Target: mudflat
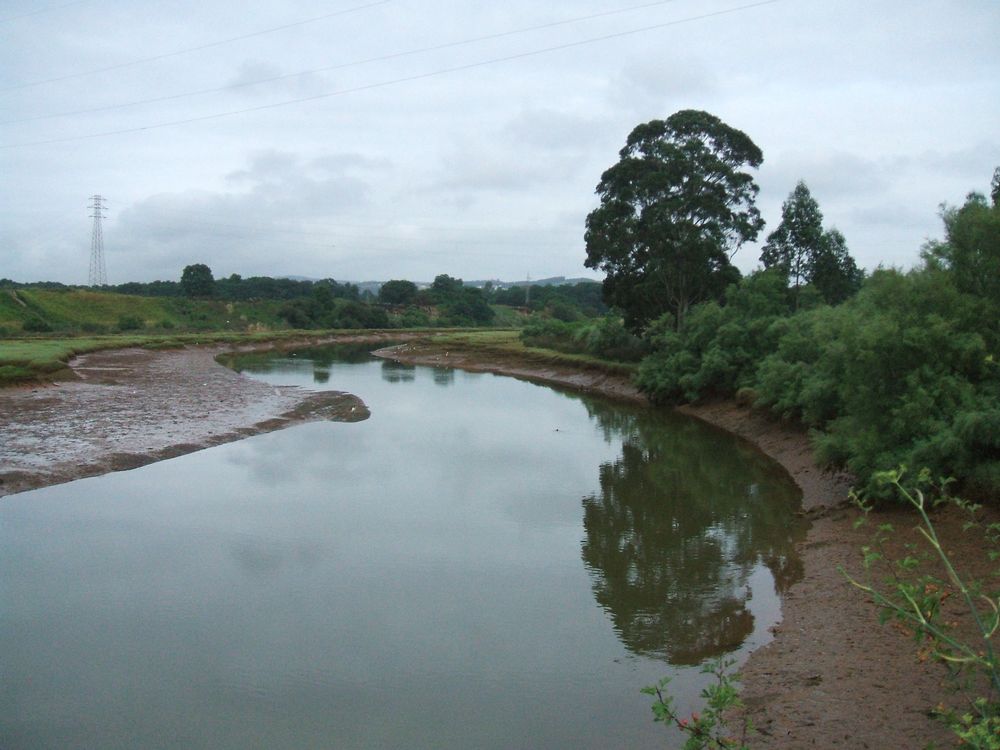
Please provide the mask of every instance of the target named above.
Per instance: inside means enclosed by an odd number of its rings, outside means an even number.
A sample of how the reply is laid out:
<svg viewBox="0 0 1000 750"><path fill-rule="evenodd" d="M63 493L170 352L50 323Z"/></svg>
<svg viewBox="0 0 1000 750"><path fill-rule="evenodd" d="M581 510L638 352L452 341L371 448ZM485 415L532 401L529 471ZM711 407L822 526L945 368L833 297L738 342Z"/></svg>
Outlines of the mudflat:
<svg viewBox="0 0 1000 750"><path fill-rule="evenodd" d="M351 394L332 392L312 393L296 388L274 386L249 379L215 362L216 355L231 350L222 347L198 347L176 350L154 351L135 349L101 351L76 358L69 364L78 379L51 385L0 390L0 496L139 466L309 420L359 421L370 414L362 401Z"/></svg>

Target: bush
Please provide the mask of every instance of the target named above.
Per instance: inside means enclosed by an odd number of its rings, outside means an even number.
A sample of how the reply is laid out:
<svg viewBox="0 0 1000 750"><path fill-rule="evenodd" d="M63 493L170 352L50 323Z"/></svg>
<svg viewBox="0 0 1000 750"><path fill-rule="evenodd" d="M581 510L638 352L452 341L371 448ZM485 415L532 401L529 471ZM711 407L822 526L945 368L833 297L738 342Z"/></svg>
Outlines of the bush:
<svg viewBox="0 0 1000 750"><path fill-rule="evenodd" d="M138 316L125 314L119 316L117 324L117 329L122 332L140 330L144 327L144 321Z"/></svg>
<svg viewBox="0 0 1000 750"><path fill-rule="evenodd" d="M777 346L778 330L773 326L790 313L785 277L775 271L762 271L747 277L726 289L725 306L712 301L691 308L682 331L674 331L672 315L664 316L651 325L646 336L654 352L641 363L636 382L654 401L666 403L692 402L711 396L731 395L741 388L754 387L757 363Z"/></svg>
<svg viewBox="0 0 1000 750"><path fill-rule="evenodd" d="M431 325L431 320L428 314L418 308L411 307L404 310L402 314L398 317L400 327L406 328L427 327Z"/></svg>
<svg viewBox="0 0 1000 750"><path fill-rule="evenodd" d="M606 359L625 362L638 362L649 352L646 342L626 329L620 317L613 315L607 315L593 323L580 328L574 333L574 339L582 344L583 350L590 355Z"/></svg>
<svg viewBox="0 0 1000 750"><path fill-rule="evenodd" d="M35 332L40 333L51 332L53 329L48 323L38 316L32 316L25 320L22 325L22 329L26 332Z"/></svg>

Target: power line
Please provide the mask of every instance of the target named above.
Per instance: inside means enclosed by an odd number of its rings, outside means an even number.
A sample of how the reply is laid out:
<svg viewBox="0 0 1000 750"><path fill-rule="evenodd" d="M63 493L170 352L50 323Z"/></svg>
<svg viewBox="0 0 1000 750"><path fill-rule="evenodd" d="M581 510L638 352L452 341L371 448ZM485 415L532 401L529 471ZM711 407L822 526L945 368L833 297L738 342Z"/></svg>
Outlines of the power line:
<svg viewBox="0 0 1000 750"><path fill-rule="evenodd" d="M102 137L127 134L205 121L276 108L412 82L500 63L533 57L551 52L569 49L637 34L735 13L774 4L781 0L763 0L757 2L713 12L577 41L455 66L428 72L324 93L245 108L128 128L60 138L0 145L0 149L5 149L70 142Z"/></svg>
<svg viewBox="0 0 1000 750"><path fill-rule="evenodd" d="M516 29L418 48L371 57L313 69L278 75L246 82L205 89L79 110L1 121L0 125L12 124L101 112L117 109L175 100L200 95L225 92L296 77L334 71L378 62L382 62L430 52L438 51L557 27L670 4L678 0L658 0L652 2Z"/></svg>
<svg viewBox="0 0 1000 750"><path fill-rule="evenodd" d="M0 92L5 92L39 86L44 84L68 80L129 67L145 63L164 59L228 44L316 22L389 3L393 0L379 0L371 3L340 10L335 12L274 27L193 47L187 48L88 71L74 73L56 77L0 88Z"/></svg>

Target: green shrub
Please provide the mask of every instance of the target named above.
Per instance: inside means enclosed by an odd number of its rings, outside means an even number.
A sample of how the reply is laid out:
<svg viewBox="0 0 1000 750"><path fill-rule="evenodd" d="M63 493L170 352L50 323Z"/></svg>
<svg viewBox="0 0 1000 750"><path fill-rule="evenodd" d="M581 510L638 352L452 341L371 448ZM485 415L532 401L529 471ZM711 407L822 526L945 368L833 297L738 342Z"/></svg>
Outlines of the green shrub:
<svg viewBox="0 0 1000 750"><path fill-rule="evenodd" d="M140 330L144 327L144 322L140 317L135 315L123 314L118 317L117 325L117 329L122 332Z"/></svg>
<svg viewBox="0 0 1000 750"><path fill-rule="evenodd" d="M400 327L406 328L427 327L431 325L431 320L428 314L419 308L413 307L407 307L398 318Z"/></svg>
<svg viewBox="0 0 1000 750"><path fill-rule="evenodd" d="M41 333L50 332L54 329L44 320L37 316L32 316L25 320L22 325L22 329L27 332L34 332Z"/></svg>
<svg viewBox="0 0 1000 750"><path fill-rule="evenodd" d="M645 341L627 330L619 316L610 314L578 329L574 335L574 339L582 344L583 350L588 354L605 359L626 362L636 362L642 359L649 351Z"/></svg>

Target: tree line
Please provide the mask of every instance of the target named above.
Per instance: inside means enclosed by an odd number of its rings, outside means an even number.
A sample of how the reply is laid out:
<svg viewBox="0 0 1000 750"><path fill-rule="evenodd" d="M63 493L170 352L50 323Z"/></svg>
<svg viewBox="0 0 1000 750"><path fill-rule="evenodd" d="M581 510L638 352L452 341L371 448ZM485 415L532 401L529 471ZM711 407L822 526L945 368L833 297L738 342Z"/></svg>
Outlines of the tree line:
<svg viewBox="0 0 1000 750"><path fill-rule="evenodd" d="M843 234L823 225L822 212L803 181L795 186L784 203L780 224L765 238L758 270L743 279L730 261L740 245L756 239L765 226L754 204L758 189L750 172L762 163L762 153L746 135L705 112L684 111L633 129L617 163L604 173L596 189L601 203L586 219L587 266L605 271L604 297L620 314L625 327L647 348L636 375L640 387L656 402L676 403L731 396L809 427L821 462L850 470L865 484L880 470L901 465L930 469L935 476L959 478L967 495L996 498L1000 481L1000 168L994 174L990 197L971 192L962 206L942 209L945 239L925 245L919 266L909 271L880 268L866 278L850 255Z"/></svg>

